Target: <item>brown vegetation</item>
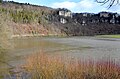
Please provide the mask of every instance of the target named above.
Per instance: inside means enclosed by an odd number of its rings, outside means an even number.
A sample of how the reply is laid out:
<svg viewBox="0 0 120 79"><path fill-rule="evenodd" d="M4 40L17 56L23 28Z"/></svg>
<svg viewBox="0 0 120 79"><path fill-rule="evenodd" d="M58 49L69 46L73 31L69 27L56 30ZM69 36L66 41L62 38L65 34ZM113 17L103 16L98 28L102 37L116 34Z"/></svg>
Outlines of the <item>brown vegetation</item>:
<svg viewBox="0 0 120 79"><path fill-rule="evenodd" d="M53 56L42 53L35 55L33 55L28 57L27 60L26 64L23 66L28 73L28 74L32 75L30 77L33 79L120 79L120 65L115 61L110 59L106 60L101 60L96 62L91 60L86 61L76 60L72 58L64 58L60 56L54 56L53 58Z"/></svg>
<svg viewBox="0 0 120 79"><path fill-rule="evenodd" d="M51 35L59 35L78 36L83 35L81 36L90 35L88 36L95 35L112 34L120 34L120 24L119 20L120 18L119 14L115 13L104 12L110 16L106 18L104 17L100 17L100 15L99 14L83 13L73 13L73 17L67 17L61 16L58 14L59 9L54 9L47 7L43 6L33 5L26 3L19 3L11 1L3 1L1 5L0 3L0 11L5 15L10 17L11 23L10 27L13 29L14 35L20 35L31 34L29 35L33 34L46 35L46 36ZM66 23L62 23L61 24L60 19L63 19L63 17L66 21ZM115 21L115 23L111 23L110 21ZM84 25L83 21L84 19L85 23ZM86 14L86 16L82 16L85 14ZM114 19L113 16L116 16ZM101 22L101 21L105 21L106 22ZM6 21L5 24L8 24Z"/></svg>
<svg viewBox="0 0 120 79"><path fill-rule="evenodd" d="M10 46L10 42L7 40L9 40L11 35L12 35L12 30L9 26L11 21L10 22L9 16L8 16L4 14L0 13L0 19L1 17L0 22L0 53L3 52L4 49L11 49L9 48L13 46ZM7 24L6 25L6 23L7 23ZM9 24L8 25L8 23L9 23Z"/></svg>
<svg viewBox="0 0 120 79"><path fill-rule="evenodd" d="M48 36L46 35L58 35L62 34L61 30L59 29L53 24L49 22L48 23L48 18L50 14L54 12L54 9L49 8L47 7L34 5L21 3L13 2L8 2L4 1L1 5L0 3L0 8L1 14L2 12L5 16L9 16L10 17L9 20L11 20L10 27L13 31L13 35L27 35L25 34L29 35L28 34L34 35L35 34L44 35ZM10 23L5 21L4 24L8 24ZM4 16L3 18L5 18Z"/></svg>

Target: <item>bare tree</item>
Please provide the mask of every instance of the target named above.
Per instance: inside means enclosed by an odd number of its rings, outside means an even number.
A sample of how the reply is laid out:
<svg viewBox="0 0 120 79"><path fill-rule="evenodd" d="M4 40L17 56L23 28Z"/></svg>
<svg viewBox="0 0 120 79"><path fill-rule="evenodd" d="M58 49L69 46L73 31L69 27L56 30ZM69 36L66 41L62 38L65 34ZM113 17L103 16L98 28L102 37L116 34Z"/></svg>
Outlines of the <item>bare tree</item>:
<svg viewBox="0 0 120 79"><path fill-rule="evenodd" d="M113 7L111 6L119 4L120 0L96 0L96 2L101 3L104 5L104 4L108 3L108 8Z"/></svg>

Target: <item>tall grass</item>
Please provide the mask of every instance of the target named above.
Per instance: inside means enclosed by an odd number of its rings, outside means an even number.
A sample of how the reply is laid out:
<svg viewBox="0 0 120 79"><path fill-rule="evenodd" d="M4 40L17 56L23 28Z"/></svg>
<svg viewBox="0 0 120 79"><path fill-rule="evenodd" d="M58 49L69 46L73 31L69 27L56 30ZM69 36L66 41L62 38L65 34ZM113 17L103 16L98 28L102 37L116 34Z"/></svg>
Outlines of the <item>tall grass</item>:
<svg viewBox="0 0 120 79"><path fill-rule="evenodd" d="M8 49L12 47L11 45L10 47L10 42L9 41L10 37L12 34L12 28L10 28L10 24L11 24L10 20L7 14L0 13L0 54L6 50L4 49Z"/></svg>
<svg viewBox="0 0 120 79"><path fill-rule="evenodd" d="M7 70L8 69L3 67L7 67L5 66L9 64L5 62L8 60L8 55L7 57L8 53L7 53L9 50L10 49L13 47L10 42L9 40L12 34L12 28L10 28L11 22L10 18L9 18L8 14L2 13L0 11L0 79L2 79L2 74L5 74Z"/></svg>
<svg viewBox="0 0 120 79"><path fill-rule="evenodd" d="M23 66L27 72L31 75L31 79L120 79L120 65L115 61L111 59L105 60L96 61L88 60L89 61L76 60L72 58L67 58L69 57L64 58L61 56L53 56L42 53L39 54L35 55L34 55L27 57L27 61L25 65Z"/></svg>

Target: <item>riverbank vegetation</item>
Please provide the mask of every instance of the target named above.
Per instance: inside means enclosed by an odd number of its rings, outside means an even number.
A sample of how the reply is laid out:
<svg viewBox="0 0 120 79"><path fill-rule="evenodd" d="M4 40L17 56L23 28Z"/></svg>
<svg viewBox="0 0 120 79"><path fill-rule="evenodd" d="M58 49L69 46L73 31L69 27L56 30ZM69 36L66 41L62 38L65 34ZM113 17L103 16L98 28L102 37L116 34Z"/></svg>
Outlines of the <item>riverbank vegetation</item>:
<svg viewBox="0 0 120 79"><path fill-rule="evenodd" d="M109 58L105 60L103 59L98 61L86 60L88 61L84 60L81 60L77 59L77 60L73 58L62 58L64 57L57 55L59 56L54 56L53 58L53 56L42 53L36 55L34 55L27 57L27 61L25 65L23 67L27 72L29 75L29 79L120 79L120 64L113 59L113 60Z"/></svg>
<svg viewBox="0 0 120 79"><path fill-rule="evenodd" d="M10 41L9 41L12 34L12 31L10 27L9 26L11 22L10 21L9 16L5 15L7 14L0 13L0 75L0 79L2 79L2 76L1 75L6 72L6 69L2 68L1 66L4 66L2 67L6 66L6 61L9 60L5 57L7 57L7 52L11 49L13 45L11 45Z"/></svg>
<svg viewBox="0 0 120 79"><path fill-rule="evenodd" d="M119 33L118 35L100 35L96 37L105 38L120 38L120 37Z"/></svg>
<svg viewBox="0 0 120 79"><path fill-rule="evenodd" d="M4 52L5 52L5 50L10 48L13 46L10 46L10 44L9 40L11 35L12 35L12 31L9 26L10 24L10 20L9 17L4 14L0 13L0 19L1 17L0 22L0 54ZM8 23L9 23L9 24L5 24Z"/></svg>
<svg viewBox="0 0 120 79"><path fill-rule="evenodd" d="M100 37L107 38L120 38L120 35L100 35Z"/></svg>

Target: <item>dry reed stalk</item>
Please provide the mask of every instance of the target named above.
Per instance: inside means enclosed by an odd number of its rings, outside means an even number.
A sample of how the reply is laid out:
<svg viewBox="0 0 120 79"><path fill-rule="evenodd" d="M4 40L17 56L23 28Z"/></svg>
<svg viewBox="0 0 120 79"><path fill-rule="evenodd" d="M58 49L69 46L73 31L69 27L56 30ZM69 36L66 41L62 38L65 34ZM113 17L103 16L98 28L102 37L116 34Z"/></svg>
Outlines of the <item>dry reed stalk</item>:
<svg viewBox="0 0 120 79"><path fill-rule="evenodd" d="M111 60L107 60L105 61L101 60L96 62L91 60L85 61L70 59L67 61L63 61L65 60L61 58L63 57L57 56L53 57L53 56L48 55L44 53L40 53L40 54L30 56L27 58L27 62L24 66L27 71L33 76L30 76L34 79L120 79L120 67L116 61Z"/></svg>

